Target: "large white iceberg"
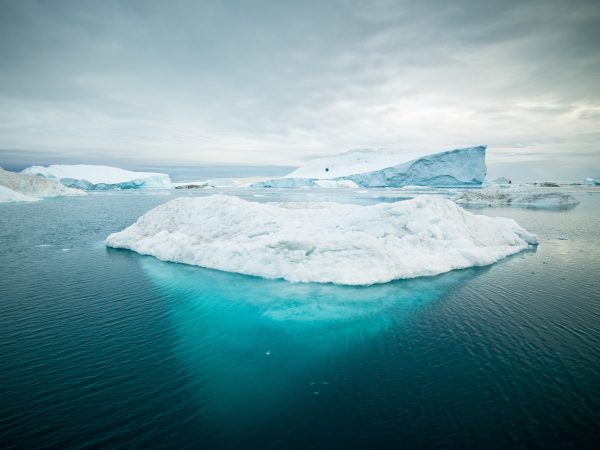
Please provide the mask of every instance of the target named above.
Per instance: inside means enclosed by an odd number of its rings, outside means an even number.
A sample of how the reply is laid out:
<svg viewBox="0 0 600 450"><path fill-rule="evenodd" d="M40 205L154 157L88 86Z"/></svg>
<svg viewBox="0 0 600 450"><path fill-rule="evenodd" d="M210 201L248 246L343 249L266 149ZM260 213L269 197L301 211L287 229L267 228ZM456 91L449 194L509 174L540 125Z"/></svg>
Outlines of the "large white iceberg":
<svg viewBox="0 0 600 450"><path fill-rule="evenodd" d="M537 209L568 209L573 208L580 203L573 195L561 192L533 192L520 189L510 189L466 190L455 201L461 205L476 206L490 206L519 207Z"/></svg>
<svg viewBox="0 0 600 450"><path fill-rule="evenodd" d="M32 175L11 172L0 168L0 202L34 201L43 198L59 196L86 195L83 191L66 187L54 180Z"/></svg>
<svg viewBox="0 0 600 450"><path fill-rule="evenodd" d="M169 175L161 173L143 172L136 172L114 167L98 165L51 165L49 166L33 166L26 169L22 172L24 173L42 176L60 181L65 186L82 189L91 190L123 189L142 188L167 188L171 187L171 181Z"/></svg>
<svg viewBox="0 0 600 450"><path fill-rule="evenodd" d="M332 157L315 159L284 177L254 184L253 187L319 187L319 180L349 181L360 187L400 187L408 185L443 187L470 186L479 186L484 182L486 171L485 158L486 146L479 146L429 154L414 154L410 155L369 150L355 150Z"/></svg>
<svg viewBox="0 0 600 450"><path fill-rule="evenodd" d="M268 278L282 278L290 281L366 285L398 279L440 274L451 270L490 264L537 243L536 238L511 219L490 217L472 214L449 200L438 197L417 198L405 201L367 206L333 203L254 203L230 196L215 195L207 197L184 197L172 200L148 212L127 228L108 237L105 243L110 247L128 249L164 260Z"/></svg>

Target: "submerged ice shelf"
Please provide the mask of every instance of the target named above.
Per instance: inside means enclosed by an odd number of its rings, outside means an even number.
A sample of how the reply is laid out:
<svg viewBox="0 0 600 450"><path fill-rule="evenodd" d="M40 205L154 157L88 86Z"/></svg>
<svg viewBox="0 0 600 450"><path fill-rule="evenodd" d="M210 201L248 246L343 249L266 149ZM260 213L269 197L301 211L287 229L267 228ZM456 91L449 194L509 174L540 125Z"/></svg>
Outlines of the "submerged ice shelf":
<svg viewBox="0 0 600 450"><path fill-rule="evenodd" d="M433 275L457 269L491 264L505 257L519 252L538 242L536 238L511 219L490 217L472 214L449 200L437 197L418 198L406 201L365 206L322 202L290 203L256 203L229 196L215 195L210 197L178 198L157 207L142 216L130 227L107 237L106 244L110 247L127 249L164 260L268 278L282 278L290 281L364 285L386 282L397 279Z"/></svg>

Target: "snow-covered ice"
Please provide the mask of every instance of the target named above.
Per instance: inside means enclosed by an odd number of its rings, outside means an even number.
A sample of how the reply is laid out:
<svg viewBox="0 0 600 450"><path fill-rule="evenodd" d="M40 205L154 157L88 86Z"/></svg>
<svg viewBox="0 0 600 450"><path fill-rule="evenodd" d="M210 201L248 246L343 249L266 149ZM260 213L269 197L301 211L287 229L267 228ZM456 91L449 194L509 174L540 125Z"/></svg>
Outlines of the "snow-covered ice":
<svg viewBox="0 0 600 450"><path fill-rule="evenodd" d="M490 264L538 243L536 238L511 219L489 217L468 212L450 200L438 197L423 197L405 201L367 206L320 202L292 203L257 203L230 196L215 195L207 197L184 197L172 200L146 213L131 226L108 237L105 243L111 247L128 249L164 260L268 278L282 278L290 281L366 285L399 279L440 274L451 270Z"/></svg>
<svg viewBox="0 0 600 450"><path fill-rule="evenodd" d="M9 202L28 202L42 200L39 198L28 196L13 190L7 187L0 185L0 203Z"/></svg>
<svg viewBox="0 0 600 450"><path fill-rule="evenodd" d="M167 188L171 187L171 181L169 175L161 173L143 172L136 172L114 167L98 165L51 165L46 167L42 166L33 166L26 169L22 172L24 173L42 176L60 181L65 186L89 190L123 189L142 188Z"/></svg>
<svg viewBox="0 0 600 450"><path fill-rule="evenodd" d="M565 209L572 208L581 203L573 195L562 192L532 192L527 190L516 188L499 189L466 190L461 193L456 202L462 205L477 206L506 206L521 207L539 209Z"/></svg>
<svg viewBox="0 0 600 450"><path fill-rule="evenodd" d="M485 185L500 187L510 187L512 183L513 182L509 179L505 177L499 177L493 180L486 181Z"/></svg>
<svg viewBox="0 0 600 450"><path fill-rule="evenodd" d="M0 198L0 202L33 201L43 198L59 196L86 195L83 191L66 187L54 180L32 175L11 172L0 168Z"/></svg>
<svg viewBox="0 0 600 450"><path fill-rule="evenodd" d="M284 177L254 184L253 187L311 187L318 186L318 180L351 181L359 187L400 187L409 185L443 187L462 186L480 186L483 182L486 172L485 158L486 146L479 146L429 154L418 154L395 153L367 150L355 150L331 157L315 159Z"/></svg>
<svg viewBox="0 0 600 450"><path fill-rule="evenodd" d="M337 180L322 179L322 180L315 180L316 185L322 188L349 188L351 189L358 188L357 184L350 180L345 179Z"/></svg>

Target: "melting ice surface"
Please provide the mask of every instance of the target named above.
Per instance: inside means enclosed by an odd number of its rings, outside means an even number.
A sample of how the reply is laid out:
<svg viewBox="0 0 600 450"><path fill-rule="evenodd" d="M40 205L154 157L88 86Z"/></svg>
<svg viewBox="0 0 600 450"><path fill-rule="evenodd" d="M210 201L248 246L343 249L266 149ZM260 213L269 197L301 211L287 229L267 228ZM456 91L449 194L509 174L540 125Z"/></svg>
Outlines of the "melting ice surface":
<svg viewBox="0 0 600 450"><path fill-rule="evenodd" d="M512 220L472 214L448 199L436 197L422 197L404 201L367 206L322 202L268 203L248 202L236 197L217 195L205 197L175 199L148 212L130 227L107 238L107 246L132 250L164 260L270 278L282 278L290 281L366 285L399 279L440 274L451 270L491 264L537 243L536 238Z"/></svg>
<svg viewBox="0 0 600 450"><path fill-rule="evenodd" d="M167 297L177 299L178 306L169 310L177 336L177 355L186 365L191 382L196 385L196 393L203 405L202 413L213 427L243 427L250 420L255 425L264 418L272 420L278 409L293 403L300 403L316 395L326 395L335 387L324 369L332 359L339 358L348 353L366 352L372 341L389 327L396 327L418 314L421 308L448 294L450 290L485 272L488 268L474 268L425 279L405 280L373 286L343 286L328 284L296 284L162 262L152 258L140 259L144 271ZM118 251L109 250L110 254L118 255Z"/></svg>

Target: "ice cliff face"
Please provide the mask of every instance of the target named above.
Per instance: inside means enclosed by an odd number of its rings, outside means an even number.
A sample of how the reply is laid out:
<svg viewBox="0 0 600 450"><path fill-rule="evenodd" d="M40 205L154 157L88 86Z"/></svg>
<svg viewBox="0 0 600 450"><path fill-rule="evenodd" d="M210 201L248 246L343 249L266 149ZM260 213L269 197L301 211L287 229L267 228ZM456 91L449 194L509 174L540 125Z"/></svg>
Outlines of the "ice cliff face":
<svg viewBox="0 0 600 450"><path fill-rule="evenodd" d="M397 279L440 274L451 270L494 263L500 259L523 250L536 243L536 238L511 219L495 218L472 214L448 199L428 196L405 201L367 206L333 203L255 203L228 196L216 195L207 197L183 197L168 202L148 212L129 227L108 237L106 243L111 247L128 249L164 260L268 278L281 278L292 281L364 285L386 282Z"/></svg>
<svg viewBox="0 0 600 450"><path fill-rule="evenodd" d="M0 201L4 202L13 201L33 201L48 197L80 195L86 195L83 191L66 187L54 180L32 175L25 174L6 171L0 168L0 187L3 187L0 191Z"/></svg>
<svg viewBox="0 0 600 450"><path fill-rule="evenodd" d="M486 146L479 146L442 152L413 158L404 154L384 153L365 150L348 152L334 157L317 159L312 161L283 178L257 183L252 187L311 187L318 186L317 180L330 180L339 181L344 180L354 183L359 187L400 187L408 185L442 187L479 186L483 183L486 172L485 158Z"/></svg>
<svg viewBox="0 0 600 450"><path fill-rule="evenodd" d="M24 170L23 173L37 175L53 179L59 181L65 186L88 190L130 189L145 188L168 188L172 185L170 178L167 174L130 171L114 167L94 165L51 165L46 167L42 166L33 166Z"/></svg>

